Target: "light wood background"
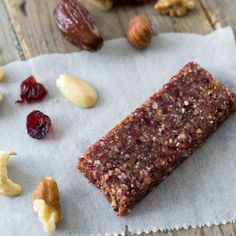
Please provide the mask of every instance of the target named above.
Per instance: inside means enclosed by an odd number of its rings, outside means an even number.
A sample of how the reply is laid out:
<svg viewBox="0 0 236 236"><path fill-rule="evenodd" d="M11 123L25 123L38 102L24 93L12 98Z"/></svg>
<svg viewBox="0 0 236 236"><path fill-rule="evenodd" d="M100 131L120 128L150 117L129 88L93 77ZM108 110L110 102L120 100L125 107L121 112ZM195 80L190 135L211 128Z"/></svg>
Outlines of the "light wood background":
<svg viewBox="0 0 236 236"><path fill-rule="evenodd" d="M41 54L50 53L62 53L79 51L79 49L70 44L62 37L55 24L53 16L53 12L58 0L0 0L0 64L4 64L16 60L24 60ZM203 34L207 34L215 29L226 25L230 25L236 33L236 0L195 0L197 6L197 10L182 18L179 18L157 15L153 8L155 1L149 4L137 7L120 7L108 12L103 12L88 4L86 0L80 0L86 5L96 21L101 33L105 40L114 38L123 37L125 34L128 22L131 17L138 14L143 14L147 15L152 19L155 33L170 31L175 32L193 32ZM229 224L209 227L204 227L195 229L166 231L164 232L155 232L148 234L140 234L147 236L204 236L232 236L236 235L236 224L230 223ZM126 236L137 236L137 234L131 234L126 226Z"/></svg>

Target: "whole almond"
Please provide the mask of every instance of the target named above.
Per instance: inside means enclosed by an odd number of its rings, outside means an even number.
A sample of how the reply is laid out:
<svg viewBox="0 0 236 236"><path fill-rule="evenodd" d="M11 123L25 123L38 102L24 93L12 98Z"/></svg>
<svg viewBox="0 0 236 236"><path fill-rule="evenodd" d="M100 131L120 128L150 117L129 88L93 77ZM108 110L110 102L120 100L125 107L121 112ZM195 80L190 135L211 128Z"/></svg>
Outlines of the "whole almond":
<svg viewBox="0 0 236 236"><path fill-rule="evenodd" d="M97 98L97 94L95 90L91 85L84 81L76 77L67 75L60 75L56 82L56 85L64 97L66 98L73 103L83 108L88 108L92 107L96 104Z"/></svg>
<svg viewBox="0 0 236 236"><path fill-rule="evenodd" d="M95 51L101 48L103 44L103 40L99 33L96 25L94 20L88 11L82 4L75 0L60 0L54 12L55 19L58 27L65 37L68 40L72 43L81 48L88 51Z"/></svg>

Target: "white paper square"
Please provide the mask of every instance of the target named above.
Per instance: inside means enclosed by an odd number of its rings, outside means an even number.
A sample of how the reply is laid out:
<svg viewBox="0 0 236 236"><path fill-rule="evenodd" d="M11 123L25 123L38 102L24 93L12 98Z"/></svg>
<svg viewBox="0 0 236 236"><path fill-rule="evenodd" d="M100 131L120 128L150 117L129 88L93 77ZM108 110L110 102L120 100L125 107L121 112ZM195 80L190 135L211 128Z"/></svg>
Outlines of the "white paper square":
<svg viewBox="0 0 236 236"><path fill-rule="evenodd" d="M236 50L233 34L231 28L224 28L206 36L190 34L164 33L154 38L150 47L146 50L135 50L127 44L126 39L119 39L107 41L101 51L94 53L86 52L62 55L47 55L34 58L26 62L15 62L5 66L7 77L0 85L0 89L4 94L5 99L0 105L0 150L15 150L19 155L9 160L9 176L18 183L23 184L24 192L19 197L13 198L0 197L0 236L18 235L31 236L43 235L43 228L36 214L33 213L31 195L38 181L47 176L51 176L57 180L61 195L61 204L65 219L59 225L55 235L113 235L124 232L126 224L132 232L136 232L202 225L206 225L222 223L236 219L236 124L234 115L224 123L214 135L168 178L135 207L131 214L126 217L118 218L102 194L83 177L76 169L77 159L86 149L144 101L162 86L174 74L189 61L196 61L236 92ZM99 94L99 101L95 108L87 110L75 106L63 98L55 86L55 81L60 73L75 75L93 84ZM19 88L20 82L32 74L48 88L49 94L43 102L26 105L18 105L14 103L19 97ZM25 125L27 114L36 108L51 117L53 124L53 132L43 141L34 140L27 135Z"/></svg>

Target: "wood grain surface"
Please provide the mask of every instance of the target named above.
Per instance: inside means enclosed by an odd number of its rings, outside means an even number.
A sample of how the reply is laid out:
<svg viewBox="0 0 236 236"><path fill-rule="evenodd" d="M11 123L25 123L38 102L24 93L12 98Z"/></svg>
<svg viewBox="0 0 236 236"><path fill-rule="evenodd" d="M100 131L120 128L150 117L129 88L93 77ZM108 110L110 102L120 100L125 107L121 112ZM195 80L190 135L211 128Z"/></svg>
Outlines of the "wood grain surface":
<svg viewBox="0 0 236 236"><path fill-rule="evenodd" d="M53 16L53 12L58 0L0 0L0 30L0 64L4 64L16 60L24 60L41 54L50 53L66 53L78 51L80 50L72 45L63 38L57 28ZM235 15L236 9L236 0L195 0L198 9L184 17L178 18L158 15L153 8L155 1L142 6L132 7L118 7L108 12L104 12L91 5L85 0L79 0L84 3L95 19L98 27L105 40L121 37L125 37L128 22L131 17L138 14L148 15L152 19L155 34L168 31L175 32L193 32L203 34L209 33L215 29L229 24L236 33L236 19ZM161 232L154 232L147 234L143 233L142 236L214 236L232 236L236 235L236 224L230 222L229 224L209 227L193 228ZM126 225L126 236L137 236L137 234L131 234Z"/></svg>

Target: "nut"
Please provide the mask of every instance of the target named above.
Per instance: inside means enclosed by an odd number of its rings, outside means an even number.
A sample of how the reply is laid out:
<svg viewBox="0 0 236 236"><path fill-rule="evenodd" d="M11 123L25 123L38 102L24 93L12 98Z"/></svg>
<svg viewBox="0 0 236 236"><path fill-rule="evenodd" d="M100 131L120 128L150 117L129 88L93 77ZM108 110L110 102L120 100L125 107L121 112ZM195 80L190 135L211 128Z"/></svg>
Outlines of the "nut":
<svg viewBox="0 0 236 236"><path fill-rule="evenodd" d="M137 48L145 48L150 44L152 37L153 33L152 29L152 25L151 21L148 17L141 15L140 15L131 19L128 26L127 38L129 43L133 46Z"/></svg>
<svg viewBox="0 0 236 236"><path fill-rule="evenodd" d="M0 67L0 80L1 82L4 78L5 77L5 73L3 67Z"/></svg>
<svg viewBox="0 0 236 236"><path fill-rule="evenodd" d="M3 96L0 91L0 102L3 100Z"/></svg>
<svg viewBox="0 0 236 236"><path fill-rule="evenodd" d="M8 178L7 173L7 164L8 160L11 155L16 155L16 153L14 152L6 152L0 151L0 194L6 196L14 196L19 195L22 191L22 187L19 185L13 182Z"/></svg>
<svg viewBox="0 0 236 236"><path fill-rule="evenodd" d="M59 202L59 192L57 184L55 180L50 177L47 177L42 180L39 183L37 187L34 191L32 195L33 203L33 209L38 215L40 220L43 224L44 228L44 230L48 233L54 232L56 228L56 223L60 222L63 218Z"/></svg>
<svg viewBox="0 0 236 236"><path fill-rule="evenodd" d="M112 0L88 0L96 6L103 10L108 10L112 8L113 2Z"/></svg>
<svg viewBox="0 0 236 236"><path fill-rule="evenodd" d="M60 75L56 82L56 85L64 97L68 99L68 100L77 105L84 108L88 108L92 107L96 104L97 98L98 97L96 92L94 88L90 85L84 81L72 76L64 75Z"/></svg>
<svg viewBox="0 0 236 236"><path fill-rule="evenodd" d="M188 10L192 10L195 8L195 4L193 0L160 0L156 3L155 8L157 11L159 13L163 15L168 14L166 15L175 16L183 16L187 14Z"/></svg>
<svg viewBox="0 0 236 236"><path fill-rule="evenodd" d="M103 10L107 10L111 9L113 5L127 5L131 4L133 5L145 3L149 1L150 0L88 0L96 6Z"/></svg>
<svg viewBox="0 0 236 236"><path fill-rule="evenodd" d="M82 4L75 0L60 0L54 12L54 14L58 28L59 28L67 40L79 47L85 50L89 51L93 51L97 50L101 48L103 44L103 40L99 33L94 20L88 11Z"/></svg>
<svg viewBox="0 0 236 236"><path fill-rule="evenodd" d="M136 5L146 3L150 1L151 0L113 0L115 6L116 5Z"/></svg>

